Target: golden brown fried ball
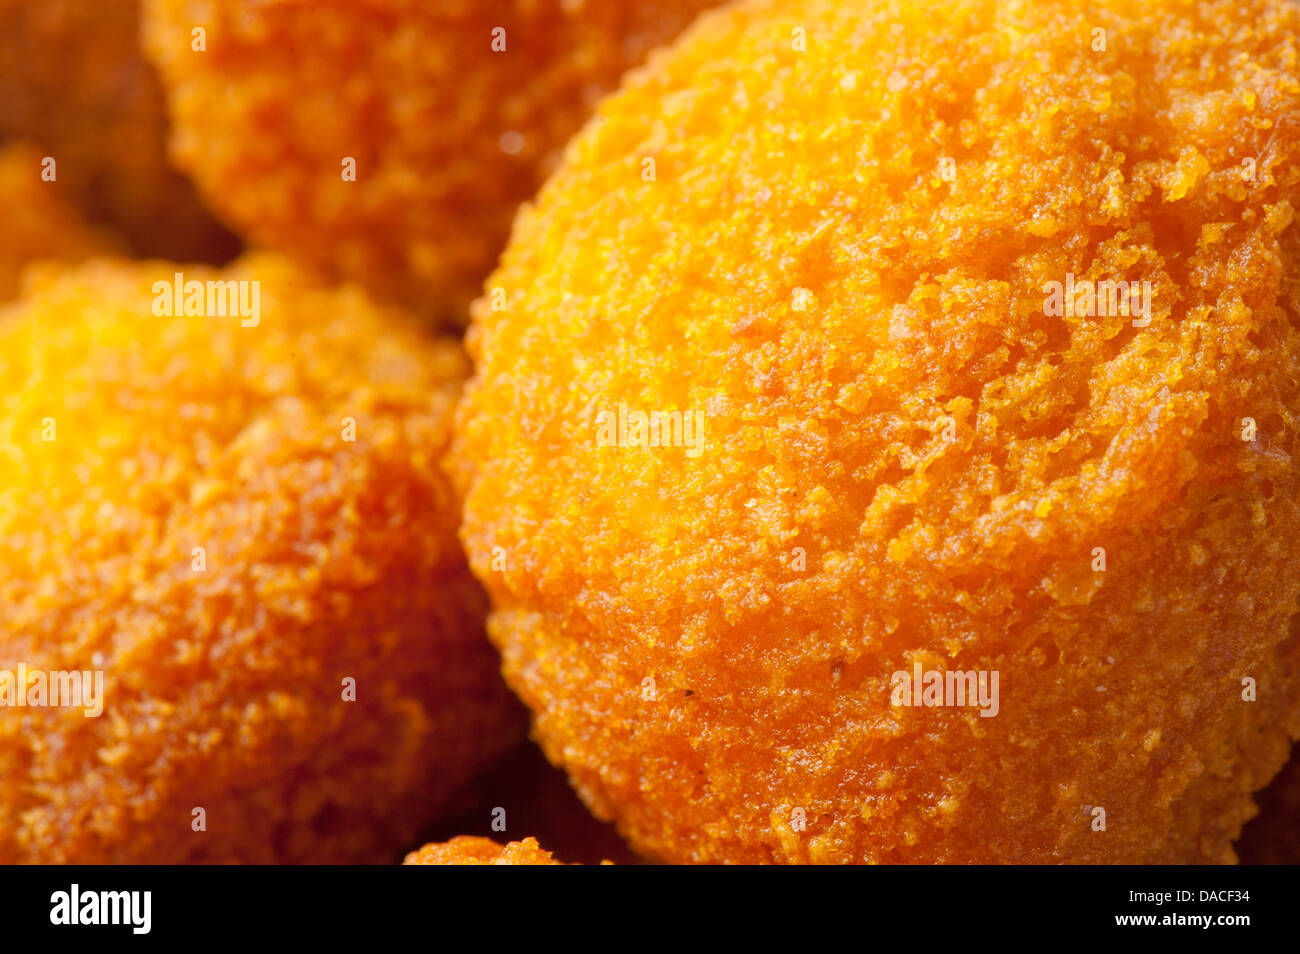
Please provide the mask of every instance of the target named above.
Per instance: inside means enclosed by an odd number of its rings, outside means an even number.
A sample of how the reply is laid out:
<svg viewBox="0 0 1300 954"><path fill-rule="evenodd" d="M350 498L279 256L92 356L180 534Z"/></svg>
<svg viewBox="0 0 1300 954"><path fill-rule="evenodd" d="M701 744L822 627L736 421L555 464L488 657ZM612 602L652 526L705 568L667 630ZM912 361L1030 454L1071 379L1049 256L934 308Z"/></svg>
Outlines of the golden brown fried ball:
<svg viewBox="0 0 1300 954"><path fill-rule="evenodd" d="M651 0L625 4L586 0L439 0L328 0L306 4L303 0L146 0L145 42L165 78L173 121L172 155L195 178L213 208L254 243L284 250L325 273L360 280L376 294L393 297L428 315L459 320L504 245L516 207L534 193L565 143L601 96L653 47L670 39L715 0Z"/></svg>
<svg viewBox="0 0 1300 954"><path fill-rule="evenodd" d="M407 865L559 865L548 851L542 849L534 837L502 845L484 837L460 836L443 843L431 843L407 855L403 863Z"/></svg>
<svg viewBox="0 0 1300 954"><path fill-rule="evenodd" d="M485 601L456 543L457 504L438 462L466 364L457 344L424 338L408 316L373 305L358 289L326 290L309 283L278 257L251 257L222 272L165 263L95 262L29 285L27 297L0 310L0 668L12 674L4 685L30 687L0 708L0 862L389 862L435 814L451 791L518 739L517 712L481 626ZM176 272L192 282L245 282L246 310L224 318L203 299L204 316L161 316ZM103 671L102 693L83 683L103 706L34 707L35 673Z"/></svg>
<svg viewBox="0 0 1300 954"><path fill-rule="evenodd" d="M33 145L14 142L0 147L0 209L4 210L4 222L0 232L0 303L18 294L24 269L31 263L44 260L75 262L97 255L121 252L121 241L109 231L86 223L68 198L66 187L56 180L46 182L42 177L44 154Z"/></svg>
<svg viewBox="0 0 1300 954"><path fill-rule="evenodd" d="M229 258L238 244L201 205L190 183L169 167L165 156L166 118L161 88L139 49L139 0L0 0L0 137L33 140L56 159L58 181L67 184L86 215L120 228L140 254L219 261Z"/></svg>
<svg viewBox="0 0 1300 954"><path fill-rule="evenodd" d="M1280 0L1037 2L861 0L752 0L708 15L603 105L516 230L491 285L505 289L500 311L481 301L469 342L478 367L458 417L456 472L467 502L462 537L495 603L489 626L511 684L535 712L535 736L600 817L614 818L635 849L672 862L1220 862L1300 727L1300 641L1286 636L1298 595L1300 339L1295 208L1300 196L1300 6ZM1084 283L1123 280L1139 293L1090 310ZM1065 314L1053 283L1078 283Z"/></svg>

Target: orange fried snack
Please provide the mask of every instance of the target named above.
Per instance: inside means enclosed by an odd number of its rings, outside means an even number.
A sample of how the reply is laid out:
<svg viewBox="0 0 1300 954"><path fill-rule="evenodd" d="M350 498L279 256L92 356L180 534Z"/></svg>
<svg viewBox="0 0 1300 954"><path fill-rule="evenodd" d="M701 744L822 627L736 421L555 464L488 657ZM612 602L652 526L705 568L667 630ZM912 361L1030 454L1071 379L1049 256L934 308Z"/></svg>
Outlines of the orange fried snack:
<svg viewBox="0 0 1300 954"><path fill-rule="evenodd" d="M638 852L673 862L1226 862L1256 791L1279 769L1300 726L1299 643L1286 635L1298 601L1300 326L1295 307L1300 179L1300 6L1281 0L1180 0L929 4L891 0L750 0L707 15L603 104L516 229L468 337L477 370L459 410L453 468L466 502L462 538L495 606L489 624L511 685L535 713L535 737L600 818L613 818Z"/></svg>
<svg viewBox="0 0 1300 954"><path fill-rule="evenodd" d="M85 216L117 227L141 254L220 262L234 253L237 243L202 206L189 183L168 166L165 155L166 117L160 85L139 49L139 0L0 0L0 140L11 138L34 141L57 162L57 181L65 184Z"/></svg>
<svg viewBox="0 0 1300 954"><path fill-rule="evenodd" d="M28 282L26 297L0 309L0 863L388 862L431 820L454 789L516 741L523 726L481 627L485 601L456 542L457 503L437 460L449 437L451 411L467 367L457 343L428 338L409 316L372 304L357 288L321 289L277 257L256 255L223 272L163 262L97 262Z"/></svg>
<svg viewBox="0 0 1300 954"><path fill-rule="evenodd" d="M254 243L284 250L326 274L352 278L429 316L464 322L464 311L504 245L517 206L532 195L564 145L604 94L653 47L674 37L698 11L719 0L647 0L631 3L560 0L439 0L325 0L238 0L217 4L196 0L147 0L144 32L148 49L164 75L173 122L172 155L195 179L215 210Z"/></svg>
<svg viewBox="0 0 1300 954"><path fill-rule="evenodd" d="M460 836L443 843L432 843L408 854L404 860L403 865L559 865L548 851L542 850L535 838L530 837L503 845L482 837Z"/></svg>
<svg viewBox="0 0 1300 954"><path fill-rule="evenodd" d="M0 147L0 206L5 220L0 230L0 303L18 294L24 269L33 262L47 260L74 262L97 255L121 252L121 241L108 230L92 226L84 221L57 180L45 182L42 177L44 155L34 145L14 142Z"/></svg>

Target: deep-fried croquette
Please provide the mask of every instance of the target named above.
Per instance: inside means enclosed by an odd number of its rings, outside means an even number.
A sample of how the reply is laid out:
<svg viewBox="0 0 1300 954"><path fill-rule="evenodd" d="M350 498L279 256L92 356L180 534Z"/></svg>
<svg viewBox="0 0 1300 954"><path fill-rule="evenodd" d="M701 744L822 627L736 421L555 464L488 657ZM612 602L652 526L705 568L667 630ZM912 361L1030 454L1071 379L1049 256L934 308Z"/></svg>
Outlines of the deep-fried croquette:
<svg viewBox="0 0 1300 954"><path fill-rule="evenodd" d="M387 862L412 841L453 789L519 739L521 720L481 627L485 601L455 541L458 507L437 459L449 438L451 409L468 365L456 343L425 338L412 317L372 304L358 288L319 289L278 258L258 255L220 272L168 263L93 262L59 275L45 270L28 282L27 296L0 311L0 704L0 862ZM183 310L203 312L171 317L178 287Z"/></svg>
<svg viewBox="0 0 1300 954"><path fill-rule="evenodd" d="M708 14L601 106L535 204L523 211L469 339L477 370L458 415L455 474L466 499L462 537L495 605L489 625L511 684L535 713L535 736L590 804L645 854L674 862L1226 862L1255 791L1279 769L1300 726L1299 642L1286 636L1298 595L1300 335L1294 208L1300 196L1300 6L1280 0L1098 0L1094 3L870 0L754 0Z"/></svg>
<svg viewBox="0 0 1300 954"><path fill-rule="evenodd" d="M118 253L123 249L120 240L108 230L90 225L83 220L59 181L42 181L43 153L31 144L13 142L0 147L0 205L5 219L0 232L0 303L18 294L23 270L33 262L44 260L75 262L97 255Z"/></svg>
<svg viewBox="0 0 1300 954"><path fill-rule="evenodd" d="M147 0L145 42L164 76L173 121L172 155L193 176L215 210L254 243L288 251L321 272L360 280L376 294L395 298L429 316L459 321L503 247L516 207L533 194L565 143L604 93L653 47L672 38L700 11L719 0L641 0L629 4L575 0L439 0L327 0L308 4L300 0ZM194 30L202 30L202 53L195 50Z"/></svg>
<svg viewBox="0 0 1300 954"><path fill-rule="evenodd" d="M403 863L407 865L559 865L548 851L541 848L536 840L530 837L503 845L483 837L460 836L443 843L431 843L407 855Z"/></svg>
<svg viewBox="0 0 1300 954"><path fill-rule="evenodd" d="M202 206L190 184L166 163L166 112L156 76L139 49L139 0L0 0L0 137L33 140L56 159L58 181L67 184L86 217L105 222L124 233L140 254L221 262L235 252L238 243Z"/></svg>

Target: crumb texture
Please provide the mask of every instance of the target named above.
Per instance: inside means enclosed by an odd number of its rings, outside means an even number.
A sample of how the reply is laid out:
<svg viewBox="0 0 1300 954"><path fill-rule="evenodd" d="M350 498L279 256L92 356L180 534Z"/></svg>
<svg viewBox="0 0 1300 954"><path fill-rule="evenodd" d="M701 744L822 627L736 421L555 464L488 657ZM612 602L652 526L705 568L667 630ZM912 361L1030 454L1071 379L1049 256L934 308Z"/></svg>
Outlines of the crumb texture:
<svg viewBox="0 0 1300 954"><path fill-rule="evenodd" d="M491 286L503 288L503 302L479 301L468 343L478 369L459 412L454 468L466 505L462 538L496 608L489 623L511 684L534 711L537 738L601 818L614 818L637 851L673 862L1221 862L1300 727L1298 394L1300 362L1295 206L1300 185L1300 6L1281 0L1099 0L1095 3L865 0L751 0L708 14L601 106L516 229ZM934 670L999 672L1000 711L893 704L891 675ZM598 421L619 409L705 414L701 446L603 446ZM1150 284L1149 322L1124 313L1049 313L1050 283L1120 281Z"/></svg>
<svg viewBox="0 0 1300 954"><path fill-rule="evenodd" d="M457 787L519 737L518 715L481 627L485 601L454 539L459 510L437 461L449 439L451 411L468 366L457 344L425 337L409 316L374 305L357 289L322 290L279 258L259 254L221 272L160 262L94 262L66 272L43 271L23 298L0 311L0 667L48 671L104 671L103 715L88 719L79 708L4 708L0 722L0 862L392 862ZM244 328L239 317L157 317L155 282L172 282L177 271L188 281L260 282L260 323Z"/></svg>

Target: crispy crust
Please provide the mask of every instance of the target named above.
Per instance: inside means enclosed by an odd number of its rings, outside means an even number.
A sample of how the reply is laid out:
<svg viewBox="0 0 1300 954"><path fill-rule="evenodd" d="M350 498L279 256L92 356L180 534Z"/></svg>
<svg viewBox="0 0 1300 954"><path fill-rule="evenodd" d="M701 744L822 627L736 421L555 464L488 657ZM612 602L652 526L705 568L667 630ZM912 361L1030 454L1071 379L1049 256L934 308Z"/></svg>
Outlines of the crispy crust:
<svg viewBox="0 0 1300 954"><path fill-rule="evenodd" d="M1300 343L1293 216L1300 176L1299 8L1277 0L1102 0L1083 14L1070 2L916 4L883 0L754 0L708 15L603 105L515 233L468 338L478 370L460 410L454 469L466 501L462 538L495 606L489 625L511 684L534 711L536 737L600 817L613 818L638 851L675 862L1221 862L1300 727L1300 638L1287 631L1298 597ZM893 704L891 676L914 668L1000 672L1000 712ZM1076 279L1151 281L1152 320L1046 314L1048 282ZM703 448L601 446L601 426L620 409L707 414Z"/></svg>
<svg viewBox="0 0 1300 954"><path fill-rule="evenodd" d="M455 538L456 502L438 461L466 364L457 344L425 337L405 315L373 305L358 289L322 290L278 258L256 255L220 272L162 262L97 262L34 282L27 297L0 311L0 653L7 669L104 671L104 710L97 719L69 708L0 708L0 862L392 862L461 784L520 737L520 713L497 675L498 659L482 633L483 594L468 572ZM260 324L243 328L239 317L158 317L155 285L179 272L188 280L260 281ZM206 830L193 829L202 807Z"/></svg>

